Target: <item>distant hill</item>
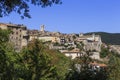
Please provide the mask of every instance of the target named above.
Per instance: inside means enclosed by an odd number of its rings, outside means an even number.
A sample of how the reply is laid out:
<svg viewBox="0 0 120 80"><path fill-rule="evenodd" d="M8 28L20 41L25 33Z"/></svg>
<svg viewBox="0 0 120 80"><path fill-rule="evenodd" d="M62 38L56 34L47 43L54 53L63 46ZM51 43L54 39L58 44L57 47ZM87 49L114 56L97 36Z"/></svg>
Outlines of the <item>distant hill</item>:
<svg viewBox="0 0 120 80"><path fill-rule="evenodd" d="M103 42L107 44L118 45L120 45L120 33L114 33L100 32L91 32L89 33L85 33L85 35L92 34L94 33L101 36L102 39L102 43Z"/></svg>

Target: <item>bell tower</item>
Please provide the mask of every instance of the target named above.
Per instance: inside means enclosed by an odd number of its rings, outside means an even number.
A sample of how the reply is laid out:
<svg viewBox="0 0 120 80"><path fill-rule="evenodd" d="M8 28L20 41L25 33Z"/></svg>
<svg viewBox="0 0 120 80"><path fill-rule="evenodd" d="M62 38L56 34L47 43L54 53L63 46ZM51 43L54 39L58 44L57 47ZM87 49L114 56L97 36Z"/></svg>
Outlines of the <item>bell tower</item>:
<svg viewBox="0 0 120 80"><path fill-rule="evenodd" d="M40 29L41 32L45 32L44 31L45 26L43 24Z"/></svg>
<svg viewBox="0 0 120 80"><path fill-rule="evenodd" d="M95 33L93 33L92 35L94 42L95 40Z"/></svg>

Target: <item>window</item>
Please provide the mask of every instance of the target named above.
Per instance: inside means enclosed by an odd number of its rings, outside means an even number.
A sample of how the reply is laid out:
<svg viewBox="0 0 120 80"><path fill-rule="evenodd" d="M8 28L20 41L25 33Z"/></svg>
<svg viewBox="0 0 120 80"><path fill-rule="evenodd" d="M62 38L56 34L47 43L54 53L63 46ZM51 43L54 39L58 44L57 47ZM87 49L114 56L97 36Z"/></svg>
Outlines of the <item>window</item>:
<svg viewBox="0 0 120 80"><path fill-rule="evenodd" d="M11 39L13 39L13 36L11 36Z"/></svg>
<svg viewBox="0 0 120 80"><path fill-rule="evenodd" d="M19 37L16 37L16 41L18 38Z"/></svg>
<svg viewBox="0 0 120 80"><path fill-rule="evenodd" d="M20 37L21 39L21 34Z"/></svg>
<svg viewBox="0 0 120 80"><path fill-rule="evenodd" d="M18 34L18 32L15 33Z"/></svg>

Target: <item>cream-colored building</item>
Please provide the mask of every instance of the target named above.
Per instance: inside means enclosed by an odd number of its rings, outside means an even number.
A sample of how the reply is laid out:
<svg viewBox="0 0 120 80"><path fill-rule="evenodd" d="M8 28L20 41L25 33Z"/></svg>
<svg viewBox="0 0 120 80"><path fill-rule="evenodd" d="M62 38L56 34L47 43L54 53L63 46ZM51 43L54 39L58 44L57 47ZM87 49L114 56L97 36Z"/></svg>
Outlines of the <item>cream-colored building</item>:
<svg viewBox="0 0 120 80"><path fill-rule="evenodd" d="M49 41L53 42L54 43L59 41L59 38L57 37L47 36L43 36L45 37L38 37L38 39L44 41L44 42Z"/></svg>
<svg viewBox="0 0 120 80"><path fill-rule="evenodd" d="M45 42L49 41L54 43L59 41L59 38L58 37L50 36L40 36L34 35L30 35L29 37L29 41L32 41L33 39L37 39L42 41Z"/></svg>
<svg viewBox="0 0 120 80"><path fill-rule="evenodd" d="M120 53L120 45L110 45L111 50L112 50L118 53L119 55Z"/></svg>
<svg viewBox="0 0 120 80"><path fill-rule="evenodd" d="M77 49L69 50L60 50L60 52L64 54L66 56L72 58L70 59L75 59L76 57L80 57L81 55L79 49L75 48Z"/></svg>
<svg viewBox="0 0 120 80"><path fill-rule="evenodd" d="M87 53L85 52L84 51L80 53L80 50L77 48L76 48L72 50L60 50L60 52L64 54L66 56L72 58L70 59L74 59L81 56L81 57ZM99 52L91 52L90 58L91 57L93 59L95 59L100 60L100 56Z"/></svg>
<svg viewBox="0 0 120 80"><path fill-rule="evenodd" d="M13 45L16 51L20 51L24 45L25 46L26 46L28 42L28 38L29 38L27 33L27 29L26 26L23 25L11 24L0 23L0 29L5 29L13 31L10 33L9 40Z"/></svg>
<svg viewBox="0 0 120 80"><path fill-rule="evenodd" d="M94 59L100 60L100 53L98 52L91 52L92 55L90 56L93 60Z"/></svg>
<svg viewBox="0 0 120 80"><path fill-rule="evenodd" d="M49 41L54 43L55 42L60 42L60 38L56 35L59 35L59 33L55 32L49 32L44 30L45 26L43 24L40 29L40 31L36 30L28 30L29 37L29 41L32 41L34 39L38 39L44 42L45 42Z"/></svg>

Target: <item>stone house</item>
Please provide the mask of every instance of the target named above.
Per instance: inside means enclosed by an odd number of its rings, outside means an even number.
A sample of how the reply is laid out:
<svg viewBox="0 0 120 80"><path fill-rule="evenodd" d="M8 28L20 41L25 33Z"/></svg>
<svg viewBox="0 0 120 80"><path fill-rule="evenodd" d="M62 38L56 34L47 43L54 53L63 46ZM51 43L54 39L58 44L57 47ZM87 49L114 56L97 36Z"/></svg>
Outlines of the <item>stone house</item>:
<svg viewBox="0 0 120 80"><path fill-rule="evenodd" d="M101 47L102 43L101 38L99 35L92 34L94 35L81 35L75 40L78 42L82 42L84 45L84 49L87 50L94 51L92 50L99 52L101 51Z"/></svg>
<svg viewBox="0 0 120 80"><path fill-rule="evenodd" d="M3 29L11 30L13 32L10 33L9 40L13 45L15 50L18 51L20 51L22 48L23 47L27 45L29 36L28 35L27 31L27 27L23 25L18 25L20 24L16 25L18 24L10 24L0 23L0 28Z"/></svg>

